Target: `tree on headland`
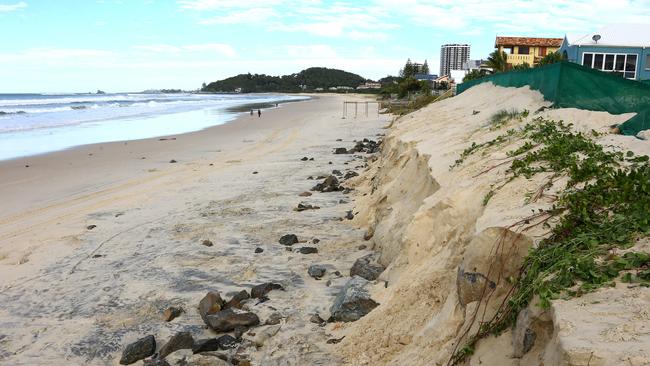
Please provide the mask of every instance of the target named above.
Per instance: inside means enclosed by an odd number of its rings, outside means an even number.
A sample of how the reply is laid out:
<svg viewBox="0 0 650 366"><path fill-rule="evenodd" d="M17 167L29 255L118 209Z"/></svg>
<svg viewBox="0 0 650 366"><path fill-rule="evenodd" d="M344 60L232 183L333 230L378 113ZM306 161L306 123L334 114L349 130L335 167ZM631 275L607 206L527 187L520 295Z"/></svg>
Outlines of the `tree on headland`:
<svg viewBox="0 0 650 366"><path fill-rule="evenodd" d="M415 69L413 64L410 59L407 59L406 63L403 69L400 70L400 77L405 78L412 77L415 73Z"/></svg>
<svg viewBox="0 0 650 366"><path fill-rule="evenodd" d="M507 62L507 54L503 51L496 50L490 54L487 60L486 65L493 70L493 73L503 72L507 71L508 67Z"/></svg>

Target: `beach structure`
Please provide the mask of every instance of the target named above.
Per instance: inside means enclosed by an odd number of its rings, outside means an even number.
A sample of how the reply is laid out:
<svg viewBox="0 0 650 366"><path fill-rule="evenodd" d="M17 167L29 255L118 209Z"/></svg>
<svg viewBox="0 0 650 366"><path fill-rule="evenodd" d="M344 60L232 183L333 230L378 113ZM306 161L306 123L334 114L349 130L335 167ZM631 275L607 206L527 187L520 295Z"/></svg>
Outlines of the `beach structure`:
<svg viewBox="0 0 650 366"><path fill-rule="evenodd" d="M497 36L495 42L495 48L507 54L507 64L511 67L525 63L531 66L538 64L541 59L548 54L557 51L562 44L563 38L517 37L509 37Z"/></svg>
<svg viewBox="0 0 650 366"><path fill-rule="evenodd" d="M594 69L619 75L627 79L640 80L650 80L650 24L613 24L591 33L580 36L565 36L559 50L567 60Z"/></svg>
<svg viewBox="0 0 650 366"><path fill-rule="evenodd" d="M380 89L381 89L381 84L379 83L371 82L367 82L363 84L362 84L357 87L357 90Z"/></svg>
<svg viewBox="0 0 650 366"><path fill-rule="evenodd" d="M450 75L450 70L458 70L462 69L464 63L468 61L470 57L470 44L445 44L441 46L440 63L440 76Z"/></svg>

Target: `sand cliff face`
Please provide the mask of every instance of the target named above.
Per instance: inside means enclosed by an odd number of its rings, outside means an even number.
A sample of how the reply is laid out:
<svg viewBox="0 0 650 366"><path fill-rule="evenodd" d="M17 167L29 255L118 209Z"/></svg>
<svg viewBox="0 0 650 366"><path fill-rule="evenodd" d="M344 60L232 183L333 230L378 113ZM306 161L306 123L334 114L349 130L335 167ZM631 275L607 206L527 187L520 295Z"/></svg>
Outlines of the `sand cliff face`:
<svg viewBox="0 0 650 366"><path fill-rule="evenodd" d="M543 227L526 228L521 221L534 210L550 207L551 202L541 199L531 203L527 198L543 183L544 177L520 178L502 186L507 165L498 165L507 157L505 152L517 147L518 141L467 158L461 165L451 168L463 150L472 144L488 141L537 116L574 123L575 130L607 132L608 126L627 120L631 114L619 116L571 109L545 110L549 105L540 94L525 88L503 88L484 83L458 96L435 104L399 119L389 129L381 155L356 182L359 193L357 223L374 233L372 240L386 268L372 294L381 305L365 317L340 331L347 336L339 346L349 365L444 365L467 336L476 332L481 321L490 319L509 289L507 278L515 275L527 251L548 233ZM533 305L520 313L516 327L497 337L490 337L479 342L472 357L464 362L474 365L574 365L647 364L650 360L650 316L645 308L650 302L650 290L643 288L624 288L619 286L574 299L554 302L548 311ZM630 137L603 135L597 141L604 145L648 155L648 143ZM498 129L488 125L491 115L503 110L530 111L529 116L512 120ZM550 193L564 187L560 180L550 189Z"/></svg>

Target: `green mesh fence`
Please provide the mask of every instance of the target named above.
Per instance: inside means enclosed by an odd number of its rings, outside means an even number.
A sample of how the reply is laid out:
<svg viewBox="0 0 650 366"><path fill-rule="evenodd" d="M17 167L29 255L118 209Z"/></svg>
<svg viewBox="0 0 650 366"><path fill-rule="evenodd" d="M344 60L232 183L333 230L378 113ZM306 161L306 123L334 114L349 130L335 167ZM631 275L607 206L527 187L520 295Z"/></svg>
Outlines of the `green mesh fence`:
<svg viewBox="0 0 650 366"><path fill-rule="evenodd" d="M541 92L546 100L553 102L554 107L563 108L576 108L595 111L604 111L614 114L634 112L638 114L619 126L623 134L630 135L635 135L640 131L650 128L650 84L625 79L618 76L584 67L574 63L562 62L531 69L514 71L491 75L483 78L462 83L458 85L457 90L459 94L475 85L485 82L491 82L497 85L507 87L518 87L529 86L533 89Z"/></svg>

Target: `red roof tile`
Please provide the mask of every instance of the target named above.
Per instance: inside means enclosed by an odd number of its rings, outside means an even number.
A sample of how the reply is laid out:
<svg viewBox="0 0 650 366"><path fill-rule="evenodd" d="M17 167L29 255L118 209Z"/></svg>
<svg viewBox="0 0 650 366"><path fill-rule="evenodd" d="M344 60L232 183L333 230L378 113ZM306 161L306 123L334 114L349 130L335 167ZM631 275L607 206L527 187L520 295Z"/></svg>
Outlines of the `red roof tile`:
<svg viewBox="0 0 650 366"><path fill-rule="evenodd" d="M496 37L495 47L502 46L531 46L554 47L560 47L562 44L564 38L545 38L523 37Z"/></svg>

